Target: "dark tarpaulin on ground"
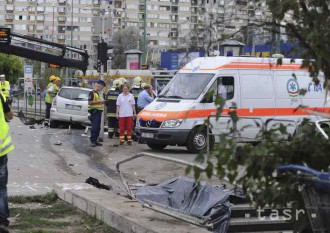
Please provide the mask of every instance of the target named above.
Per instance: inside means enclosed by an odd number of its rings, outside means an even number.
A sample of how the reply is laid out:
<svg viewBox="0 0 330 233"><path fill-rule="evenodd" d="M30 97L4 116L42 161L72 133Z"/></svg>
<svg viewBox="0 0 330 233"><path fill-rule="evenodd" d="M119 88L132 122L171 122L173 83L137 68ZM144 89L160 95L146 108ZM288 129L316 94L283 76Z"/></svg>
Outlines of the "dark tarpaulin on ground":
<svg viewBox="0 0 330 233"><path fill-rule="evenodd" d="M232 194L233 196L233 191L226 190L222 187L212 185L206 182L200 182L199 186L193 179L186 177L178 177L169 180L156 186L146 186L138 189L135 194L137 199L143 202L147 200L158 203L167 207L173 208L185 214L200 218L201 217L210 216L211 220L207 223L213 223L214 227L213 232L222 233L227 232L231 211L229 199Z"/></svg>

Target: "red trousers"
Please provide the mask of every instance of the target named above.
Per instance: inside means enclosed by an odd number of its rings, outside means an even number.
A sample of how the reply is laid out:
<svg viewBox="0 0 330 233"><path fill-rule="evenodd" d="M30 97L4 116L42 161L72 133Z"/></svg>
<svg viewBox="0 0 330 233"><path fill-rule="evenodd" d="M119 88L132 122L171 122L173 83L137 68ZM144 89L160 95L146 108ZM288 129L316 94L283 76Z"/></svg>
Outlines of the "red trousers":
<svg viewBox="0 0 330 233"><path fill-rule="evenodd" d="M133 117L119 117L119 127L120 131L119 135L120 141L124 141L124 137L126 131L127 134L127 137L128 141L131 141L132 132L133 124Z"/></svg>

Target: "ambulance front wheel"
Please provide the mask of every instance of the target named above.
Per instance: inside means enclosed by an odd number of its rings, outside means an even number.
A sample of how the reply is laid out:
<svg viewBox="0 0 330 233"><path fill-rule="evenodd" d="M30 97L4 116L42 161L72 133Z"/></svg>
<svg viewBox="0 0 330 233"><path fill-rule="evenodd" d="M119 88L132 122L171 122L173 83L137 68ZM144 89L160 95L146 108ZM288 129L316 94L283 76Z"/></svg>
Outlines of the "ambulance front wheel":
<svg viewBox="0 0 330 233"><path fill-rule="evenodd" d="M195 129L192 130L188 137L186 145L187 149L190 153L198 154L199 153L205 153L207 150L207 133L206 129L204 130L195 128ZM211 150L212 149L214 144L214 138L210 136L210 140L209 145Z"/></svg>
<svg viewBox="0 0 330 233"><path fill-rule="evenodd" d="M165 148L166 147L168 146L165 144L159 144L151 143L147 143L147 145L150 149L157 150L161 150Z"/></svg>

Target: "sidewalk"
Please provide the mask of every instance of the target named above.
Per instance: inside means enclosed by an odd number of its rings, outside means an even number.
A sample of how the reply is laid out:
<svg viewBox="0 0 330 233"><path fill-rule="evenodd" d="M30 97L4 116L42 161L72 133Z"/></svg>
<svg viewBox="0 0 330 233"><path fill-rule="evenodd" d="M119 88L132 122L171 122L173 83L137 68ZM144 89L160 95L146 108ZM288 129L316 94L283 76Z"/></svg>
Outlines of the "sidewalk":
<svg viewBox="0 0 330 233"><path fill-rule="evenodd" d="M108 191L97 189L90 185L82 183L71 184L67 184L57 184L53 187L59 198L66 201L102 221L121 232L126 233L160 233L207 233L207 230L173 218L158 213L154 211L142 208L140 204Z"/></svg>

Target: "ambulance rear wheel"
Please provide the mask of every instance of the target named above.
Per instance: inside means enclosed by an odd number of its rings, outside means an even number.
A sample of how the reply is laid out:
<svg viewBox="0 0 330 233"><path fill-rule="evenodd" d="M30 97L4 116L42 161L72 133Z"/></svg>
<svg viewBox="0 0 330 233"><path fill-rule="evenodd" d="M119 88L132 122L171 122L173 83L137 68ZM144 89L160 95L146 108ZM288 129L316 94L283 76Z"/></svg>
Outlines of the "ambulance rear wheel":
<svg viewBox="0 0 330 233"><path fill-rule="evenodd" d="M147 144L150 149L157 150L161 150L167 147L167 145L165 144L161 144L147 143Z"/></svg>
<svg viewBox="0 0 330 233"><path fill-rule="evenodd" d="M201 153L205 153L207 150L207 137L206 128L205 130L199 129L194 129L190 134L187 141L186 145L187 149L190 153L196 154ZM213 137L210 137L210 142L209 144L211 150L214 144L214 141Z"/></svg>

